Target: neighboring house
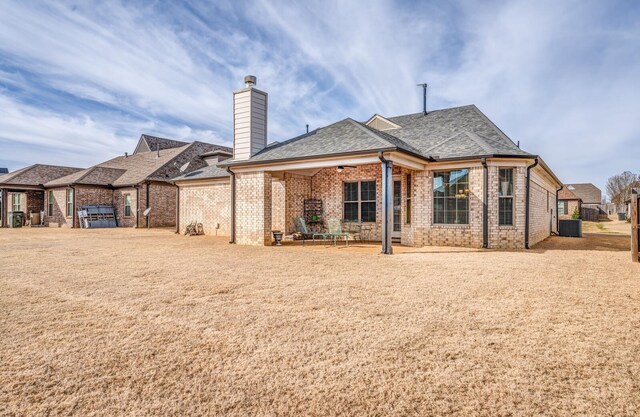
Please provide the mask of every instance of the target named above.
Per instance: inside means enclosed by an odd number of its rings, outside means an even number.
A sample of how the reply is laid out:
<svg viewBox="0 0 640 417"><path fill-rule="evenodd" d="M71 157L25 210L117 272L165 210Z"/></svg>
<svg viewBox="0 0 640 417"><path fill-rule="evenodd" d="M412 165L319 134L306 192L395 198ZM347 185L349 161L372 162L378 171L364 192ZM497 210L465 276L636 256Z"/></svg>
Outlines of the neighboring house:
<svg viewBox="0 0 640 417"><path fill-rule="evenodd" d="M220 185L218 192L213 190L213 182L201 186L207 190L208 205L201 197L187 199L181 188L180 211L184 221L206 218L205 207L217 205L223 209L228 198L232 207L228 224L219 227L229 229L232 241L241 244L270 245L272 229L294 232L294 218L302 216L304 198L322 199L325 220L332 217L363 225L370 229L369 238L382 241L383 252L391 253L393 237L404 245L415 246L436 245L497 248L524 248L541 241L557 230L556 193L562 184L540 157L521 150L481 112L473 105L393 117L374 116L364 123L348 118L283 142L267 145L267 94L255 88L255 77L245 77L246 87L234 93L234 159L223 160L218 166L232 172L228 178L222 170L210 169ZM194 204L203 205L197 215L188 214ZM214 179L202 177L192 177L192 186L201 181ZM177 178L177 184L186 184L188 175ZM221 224L225 221L223 215L211 215Z"/></svg>
<svg viewBox="0 0 640 417"><path fill-rule="evenodd" d="M7 226L8 213L12 211L21 211L25 213L25 220L30 213L39 213L44 211L44 188L43 184L61 177L80 171L82 168L78 168L50 165L36 164L0 176L0 226L5 227Z"/></svg>
<svg viewBox="0 0 640 417"><path fill-rule="evenodd" d="M602 206L602 194L600 189L591 183L578 183L574 184L564 184L563 188L558 194L558 211L561 217L570 218L577 206L579 213L583 214L583 209L594 209L593 213L606 213L606 209Z"/></svg>
<svg viewBox="0 0 640 417"><path fill-rule="evenodd" d="M580 198L584 207L597 208L602 204L602 194L600 189L591 183L583 183L579 184L565 184L564 187Z"/></svg>
<svg viewBox="0 0 640 417"><path fill-rule="evenodd" d="M576 209L581 213L582 200L571 190L565 186L558 193L558 213L561 218L571 218L571 217Z"/></svg>
<svg viewBox="0 0 640 417"><path fill-rule="evenodd" d="M70 175L45 183L47 207L45 215L45 225L56 226L79 227L77 212L80 206L100 204L111 205L115 208L118 225L128 227L172 227L176 226L177 188L170 180L182 172L188 172L206 166L206 162L199 156L219 149L230 151L229 148L197 141L188 143L146 135L142 135L134 153L130 155L126 154ZM149 208L149 217L143 214Z"/></svg>

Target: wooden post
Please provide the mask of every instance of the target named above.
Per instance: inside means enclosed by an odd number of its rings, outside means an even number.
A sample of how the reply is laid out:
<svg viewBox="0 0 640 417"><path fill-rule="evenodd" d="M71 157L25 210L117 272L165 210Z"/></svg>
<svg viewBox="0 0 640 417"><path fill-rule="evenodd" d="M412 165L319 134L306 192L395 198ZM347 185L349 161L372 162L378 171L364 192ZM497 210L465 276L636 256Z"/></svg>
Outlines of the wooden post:
<svg viewBox="0 0 640 417"><path fill-rule="evenodd" d="M639 204L638 195L637 191L634 191L631 196L631 242L632 262L640 262L639 248L640 244L640 240L638 228L639 228Z"/></svg>

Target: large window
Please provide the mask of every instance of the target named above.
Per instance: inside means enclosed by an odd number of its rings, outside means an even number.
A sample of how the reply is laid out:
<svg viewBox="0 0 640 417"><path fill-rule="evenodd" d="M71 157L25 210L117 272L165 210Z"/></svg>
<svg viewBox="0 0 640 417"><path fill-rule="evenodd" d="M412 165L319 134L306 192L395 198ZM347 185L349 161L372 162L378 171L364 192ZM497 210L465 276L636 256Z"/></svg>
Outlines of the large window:
<svg viewBox="0 0 640 417"><path fill-rule="evenodd" d="M433 220L435 224L468 224L469 214L469 169L456 170L439 172L434 172L433 185L433 204L434 210Z"/></svg>
<svg viewBox="0 0 640 417"><path fill-rule="evenodd" d="M47 211L48 216L53 216L54 198L53 191L49 190L51 191L48 191L48 213Z"/></svg>
<svg viewBox="0 0 640 417"><path fill-rule="evenodd" d="M343 220L349 222L376 222L376 181L361 181L359 182L344 182L344 199Z"/></svg>
<svg viewBox="0 0 640 417"><path fill-rule="evenodd" d="M407 174L406 179L406 218L405 223L410 225L411 221L411 217L412 205L411 206L412 198L412 191L411 174Z"/></svg>
<svg viewBox="0 0 640 417"><path fill-rule="evenodd" d="M19 193L13 193L12 196L12 211L17 212L17 211L21 211L21 194Z"/></svg>
<svg viewBox="0 0 640 417"><path fill-rule="evenodd" d="M66 217L73 217L73 208L74 210L73 204L73 200L74 200L73 196L74 190L72 189L66 189Z"/></svg>
<svg viewBox="0 0 640 417"><path fill-rule="evenodd" d="M126 217L130 217L131 215L131 194L124 194L124 216Z"/></svg>
<svg viewBox="0 0 640 417"><path fill-rule="evenodd" d="M498 192L499 200L499 225L506 225L510 226L513 225L513 188L514 183L513 178L514 170L511 168L504 169L500 167L499 172L499 188Z"/></svg>

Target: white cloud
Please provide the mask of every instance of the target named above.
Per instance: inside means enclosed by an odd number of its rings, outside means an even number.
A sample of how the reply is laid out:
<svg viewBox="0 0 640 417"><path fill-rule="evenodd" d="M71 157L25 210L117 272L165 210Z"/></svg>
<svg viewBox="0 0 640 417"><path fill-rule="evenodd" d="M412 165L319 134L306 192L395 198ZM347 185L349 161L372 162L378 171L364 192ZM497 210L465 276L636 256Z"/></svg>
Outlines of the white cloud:
<svg viewBox="0 0 640 417"><path fill-rule="evenodd" d="M142 131L181 138L201 137L217 142L231 139L231 91L241 86L242 77L248 73L258 75L258 87L270 92L270 135L279 141L303 132L306 122L314 128L349 116L364 120L374 112L391 115L421 111L421 90L414 84L425 81L430 84L430 108L475 103L524 149L542 155L563 180L604 183L607 176L623 170L640 170L634 157L640 150L640 125L635 110L640 81L640 29L636 23L639 9L630 3L556 2L451 2L435 4L380 1L367 3L335 1L303 3L257 0L251 3L223 2L191 2L188 7L173 3L138 6L114 1L89 5L41 4L12 1L0 2L0 54L7 66L0 65L0 91L9 110L0 115L0 137L7 143L63 149L70 160L85 151L74 145L92 139L97 147L90 156L126 151ZM11 159L27 163L32 154Z"/></svg>

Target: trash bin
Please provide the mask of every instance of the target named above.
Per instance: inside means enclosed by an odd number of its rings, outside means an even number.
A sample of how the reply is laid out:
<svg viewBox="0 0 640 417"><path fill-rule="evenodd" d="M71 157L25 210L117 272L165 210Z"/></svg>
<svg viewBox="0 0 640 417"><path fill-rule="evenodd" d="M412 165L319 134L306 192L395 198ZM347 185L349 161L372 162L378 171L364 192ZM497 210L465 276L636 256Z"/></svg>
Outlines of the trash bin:
<svg viewBox="0 0 640 417"><path fill-rule="evenodd" d="M618 220L623 221L627 220L626 219L626 213L618 213Z"/></svg>
<svg viewBox="0 0 640 417"><path fill-rule="evenodd" d="M24 212L20 211L14 211L9 213L9 217L8 218L9 222L9 226L12 228L18 228L22 227L24 215Z"/></svg>

